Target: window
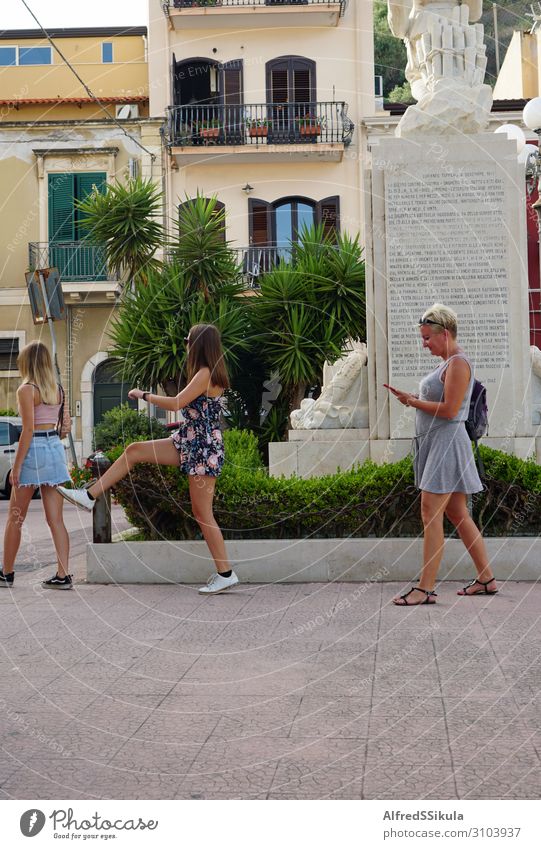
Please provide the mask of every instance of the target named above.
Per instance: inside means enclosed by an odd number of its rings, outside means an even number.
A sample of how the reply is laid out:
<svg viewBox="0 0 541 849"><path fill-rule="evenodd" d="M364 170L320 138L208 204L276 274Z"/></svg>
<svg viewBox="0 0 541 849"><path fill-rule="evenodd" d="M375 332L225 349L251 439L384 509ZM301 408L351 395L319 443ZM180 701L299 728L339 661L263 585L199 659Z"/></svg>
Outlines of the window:
<svg viewBox="0 0 541 849"><path fill-rule="evenodd" d="M323 223L325 235L336 236L340 228L339 213L340 201L338 196L332 196L317 202L308 198L283 198L271 203L259 199L249 198L249 227L250 245L287 249L291 242L296 242L304 226Z"/></svg>
<svg viewBox="0 0 541 849"><path fill-rule="evenodd" d="M17 50L16 46L11 47L0 47L0 66L8 66L17 64Z"/></svg>
<svg viewBox="0 0 541 849"><path fill-rule="evenodd" d="M102 45L102 63L113 63L113 46L112 42L103 42Z"/></svg>
<svg viewBox="0 0 541 849"><path fill-rule="evenodd" d="M49 261L50 265L58 268L62 280L107 280L107 266L104 248L85 242L88 232L81 220L81 214L77 208L76 201L82 200L93 191L94 186L104 194L106 189L106 174L102 172L74 173L52 173L48 175L48 209Z"/></svg>
<svg viewBox="0 0 541 849"><path fill-rule="evenodd" d="M17 371L17 366L16 362L19 351L19 337L8 337L4 338L0 338L0 371Z"/></svg>
<svg viewBox="0 0 541 849"><path fill-rule="evenodd" d="M49 46L34 46L30 47L19 47L19 65L48 65L52 64L52 48Z"/></svg>

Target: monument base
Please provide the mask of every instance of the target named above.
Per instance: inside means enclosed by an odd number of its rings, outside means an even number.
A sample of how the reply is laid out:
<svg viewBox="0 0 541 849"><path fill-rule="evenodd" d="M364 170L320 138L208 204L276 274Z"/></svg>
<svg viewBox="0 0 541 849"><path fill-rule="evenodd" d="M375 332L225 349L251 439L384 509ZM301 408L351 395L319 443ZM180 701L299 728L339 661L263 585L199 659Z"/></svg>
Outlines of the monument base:
<svg viewBox="0 0 541 849"><path fill-rule="evenodd" d="M369 459L369 429L317 429L315 430L289 430L289 442L269 443L269 474L275 477L296 475L302 478L318 477L336 473L339 469L343 471L349 470Z"/></svg>
<svg viewBox="0 0 541 849"><path fill-rule="evenodd" d="M269 474L274 477L286 477L297 476L303 478L319 477L343 471L347 471L367 460L380 464L397 462L411 453L412 443L411 438L385 439L369 439L369 430L318 430L302 431L289 431L289 442L269 443ZM481 440L481 445L516 456L521 459L534 458L537 463L541 464L541 434L530 437L486 437Z"/></svg>

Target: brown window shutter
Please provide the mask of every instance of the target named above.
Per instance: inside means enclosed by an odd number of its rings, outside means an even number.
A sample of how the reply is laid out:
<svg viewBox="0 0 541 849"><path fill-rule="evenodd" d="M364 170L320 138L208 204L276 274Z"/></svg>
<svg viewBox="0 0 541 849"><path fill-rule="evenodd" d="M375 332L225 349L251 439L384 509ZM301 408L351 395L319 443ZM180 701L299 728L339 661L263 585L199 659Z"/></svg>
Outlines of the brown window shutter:
<svg viewBox="0 0 541 849"><path fill-rule="evenodd" d="M317 223L322 223L324 227L324 235L332 237L333 241L336 241L336 237L340 230L340 200L339 196L330 196L318 202L316 206L316 219Z"/></svg>
<svg viewBox="0 0 541 849"><path fill-rule="evenodd" d="M234 60L223 65L223 96L225 105L232 104L238 105L242 103L242 95L243 91L242 78L242 60Z"/></svg>
<svg viewBox="0 0 541 849"><path fill-rule="evenodd" d="M309 69L297 68L293 67L293 90L295 103L308 103L311 99L311 75Z"/></svg>
<svg viewBox="0 0 541 849"><path fill-rule="evenodd" d="M270 245L271 241L271 205L263 200L249 198L249 228L250 244L264 246Z"/></svg>
<svg viewBox="0 0 541 849"><path fill-rule="evenodd" d="M287 67L279 67L271 69L271 102L276 103L287 103L289 99L288 84L288 71Z"/></svg>

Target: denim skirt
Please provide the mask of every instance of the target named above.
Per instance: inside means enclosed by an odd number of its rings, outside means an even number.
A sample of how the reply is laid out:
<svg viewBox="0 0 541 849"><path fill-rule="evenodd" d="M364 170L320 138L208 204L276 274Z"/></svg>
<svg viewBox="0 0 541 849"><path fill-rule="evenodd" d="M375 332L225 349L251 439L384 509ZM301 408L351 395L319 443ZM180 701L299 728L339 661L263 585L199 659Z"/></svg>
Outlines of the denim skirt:
<svg viewBox="0 0 541 849"><path fill-rule="evenodd" d="M53 435L41 436L34 436L22 465L20 476L20 486L58 485L67 481L71 478L66 465L65 451L59 436L55 433Z"/></svg>

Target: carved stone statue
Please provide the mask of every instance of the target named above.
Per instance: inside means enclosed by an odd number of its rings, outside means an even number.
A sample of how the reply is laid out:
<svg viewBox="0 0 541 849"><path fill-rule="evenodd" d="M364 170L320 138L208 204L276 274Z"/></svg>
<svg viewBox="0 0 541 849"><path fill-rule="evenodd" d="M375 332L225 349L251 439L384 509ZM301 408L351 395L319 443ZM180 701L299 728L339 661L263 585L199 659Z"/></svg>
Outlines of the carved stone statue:
<svg viewBox="0 0 541 849"><path fill-rule="evenodd" d="M423 134L476 133L487 128L492 102L492 90L484 81L487 60L483 26L477 22L482 15L482 0L388 0L388 21L392 33L405 41L408 58L405 74L417 104L409 107L397 127L396 136L407 137Z"/></svg>
<svg viewBox="0 0 541 849"><path fill-rule="evenodd" d="M323 379L323 388L319 399L303 399L300 409L291 413L291 427L296 430L327 428L325 429L368 428L368 412L367 357L366 344L353 343L354 349L332 366L325 364Z"/></svg>

